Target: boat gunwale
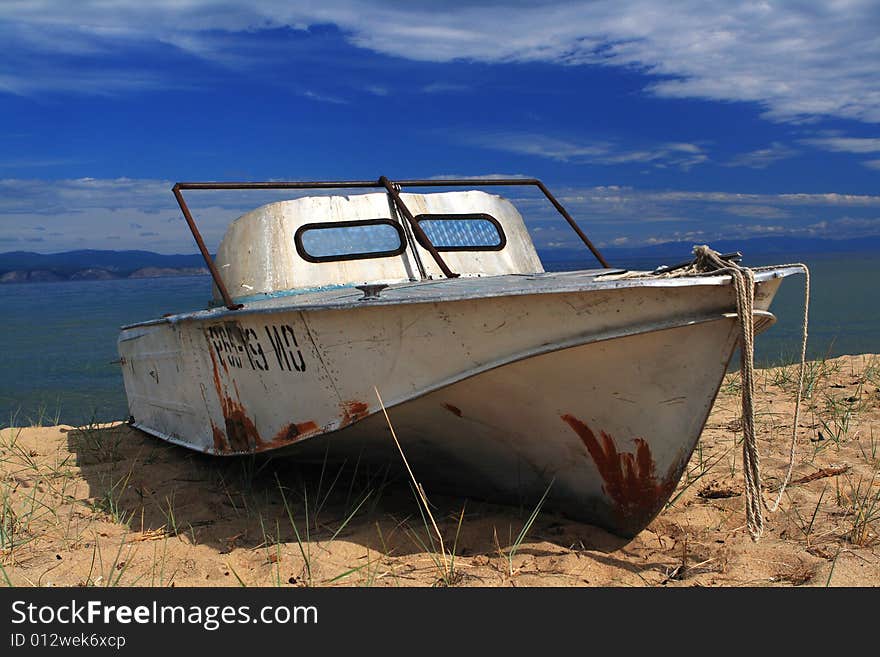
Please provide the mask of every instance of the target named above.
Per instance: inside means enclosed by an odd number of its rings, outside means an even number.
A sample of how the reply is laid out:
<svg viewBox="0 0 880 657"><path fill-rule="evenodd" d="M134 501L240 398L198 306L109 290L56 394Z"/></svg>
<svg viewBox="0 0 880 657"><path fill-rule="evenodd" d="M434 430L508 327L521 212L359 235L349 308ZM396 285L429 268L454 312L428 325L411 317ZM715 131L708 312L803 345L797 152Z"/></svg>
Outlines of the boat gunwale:
<svg viewBox="0 0 880 657"><path fill-rule="evenodd" d="M597 280L604 276L620 274L627 270L593 270L588 270L523 274L509 274L489 277L444 279L404 282L387 286L380 296L361 303L363 297L353 290L353 284L315 292L272 297L251 302L234 311L221 307L178 313L121 326L121 331L160 325L202 321L222 321L229 317L239 318L245 315L270 315L286 312L312 312L328 310L342 310L367 307L382 307L406 304L448 302L546 294L559 294L650 287L654 288L716 286L733 284L728 274L709 274L673 277L652 277L648 271L645 276L610 280ZM764 268L755 272L755 282L760 283L801 273L800 267L783 266ZM509 281L520 279L549 281L556 284L549 287L530 285L513 286L499 285L494 290L474 289L481 283L497 282L500 278ZM330 297L324 301L312 300L303 303L280 303L308 295ZM410 296L391 296L396 291L411 290L417 288L427 293ZM453 287L444 294L441 289ZM459 289L463 284L466 290Z"/></svg>

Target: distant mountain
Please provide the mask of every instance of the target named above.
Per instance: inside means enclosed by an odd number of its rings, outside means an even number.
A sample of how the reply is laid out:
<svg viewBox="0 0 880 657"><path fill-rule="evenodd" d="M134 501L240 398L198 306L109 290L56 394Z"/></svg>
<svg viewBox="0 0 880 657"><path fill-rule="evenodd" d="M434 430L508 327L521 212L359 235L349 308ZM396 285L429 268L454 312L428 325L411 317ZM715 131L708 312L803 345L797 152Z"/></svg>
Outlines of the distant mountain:
<svg viewBox="0 0 880 657"><path fill-rule="evenodd" d="M182 255L164 255L146 251L79 250L53 254L42 254L21 251L0 253L0 283L42 282L64 280L102 280L133 277L140 278L151 278L160 276L207 275L208 271L200 254Z"/></svg>
<svg viewBox="0 0 880 657"><path fill-rule="evenodd" d="M779 236L733 240L708 241L709 247L722 253L738 251L744 254L744 264L748 264L750 260L772 255L799 254L880 252L880 236L837 240L814 238L784 237ZM613 264L641 263L649 260L661 264L675 264L689 259L694 245L705 241L694 240L685 242L669 242L640 247L601 247L600 252ZM539 249L539 255L544 263L563 263L580 261L591 256L585 247L557 249Z"/></svg>
<svg viewBox="0 0 880 657"><path fill-rule="evenodd" d="M180 255L163 255L147 251L133 250L120 251L104 250L77 250L53 254L42 254L20 251L0 253L0 271L40 269L55 271L59 273L67 273L88 268L95 268L118 272L122 275L146 267L166 267L175 268L204 266L204 262L200 254Z"/></svg>
<svg viewBox="0 0 880 657"><path fill-rule="evenodd" d="M15 283L38 282L50 282L59 281L64 279L51 271L41 270L14 270L0 274L0 283Z"/></svg>
<svg viewBox="0 0 880 657"><path fill-rule="evenodd" d="M141 278L153 278L169 276L189 276L210 275L209 269L202 267L186 267L180 268L158 267L147 267L139 269L130 274L128 278L136 279Z"/></svg>

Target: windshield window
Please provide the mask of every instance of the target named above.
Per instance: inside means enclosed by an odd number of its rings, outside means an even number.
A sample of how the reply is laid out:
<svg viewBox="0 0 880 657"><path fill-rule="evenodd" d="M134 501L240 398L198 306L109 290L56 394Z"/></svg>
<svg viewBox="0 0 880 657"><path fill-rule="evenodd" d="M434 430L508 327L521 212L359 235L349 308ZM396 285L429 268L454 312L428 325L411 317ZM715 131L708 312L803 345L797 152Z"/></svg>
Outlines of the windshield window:
<svg viewBox="0 0 880 657"><path fill-rule="evenodd" d="M300 227L295 234L295 242L298 253L307 261L320 262L395 256L401 254L405 247L404 237L400 226L389 219L372 219L366 220L307 224Z"/></svg>
<svg viewBox="0 0 880 657"><path fill-rule="evenodd" d="M497 220L487 214L433 215L419 215L416 220L430 241L438 251L469 251L502 250L507 242L502 228Z"/></svg>

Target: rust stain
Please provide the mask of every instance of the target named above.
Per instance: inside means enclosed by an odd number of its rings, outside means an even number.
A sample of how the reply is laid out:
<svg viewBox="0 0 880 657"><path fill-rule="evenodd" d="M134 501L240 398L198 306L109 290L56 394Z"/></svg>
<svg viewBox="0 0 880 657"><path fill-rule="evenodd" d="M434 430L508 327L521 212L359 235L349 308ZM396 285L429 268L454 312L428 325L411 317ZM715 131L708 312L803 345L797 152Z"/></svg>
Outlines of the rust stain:
<svg viewBox="0 0 880 657"><path fill-rule="evenodd" d="M217 361L214 355L213 350L209 349L209 353L212 363L212 371L214 386L221 404L221 409L223 409L225 419L225 406L224 401L226 397L223 390L218 369ZM225 453L231 450L225 432L211 422L215 449L219 453Z"/></svg>
<svg viewBox="0 0 880 657"><path fill-rule="evenodd" d="M233 451L252 451L262 442L254 423L247 415L242 405L227 397L221 399L225 424L227 440Z"/></svg>
<svg viewBox="0 0 880 657"><path fill-rule="evenodd" d="M211 424L215 451L219 453L224 453L229 449L225 434L223 431L212 422Z"/></svg>
<svg viewBox="0 0 880 657"><path fill-rule="evenodd" d="M212 362L213 380L226 426L222 429L211 423L215 451L219 453L240 452L258 452L287 444L303 438L320 430L317 424L313 421L296 424L292 423L283 428L268 442L263 440L255 424L240 401L232 398L227 394L227 387L222 383L217 360L212 349L208 348ZM237 384L232 381L235 396L240 400ZM228 369L221 358L220 364L228 376Z"/></svg>
<svg viewBox="0 0 880 657"><path fill-rule="evenodd" d="M308 422L297 424L297 428L299 435L315 433L321 429L314 421L308 421Z"/></svg>
<svg viewBox="0 0 880 657"><path fill-rule="evenodd" d="M283 428L268 442L260 442L255 451L262 451L279 447L296 442L310 435L320 431L320 427L313 421L301 423L292 423Z"/></svg>
<svg viewBox="0 0 880 657"><path fill-rule="evenodd" d="M299 433L298 427L295 423L291 423L280 430L270 442L271 445L277 443L282 444L289 443L295 441Z"/></svg>
<svg viewBox="0 0 880 657"><path fill-rule="evenodd" d="M462 412L460 408L456 406L449 403L443 403L442 406L447 410L459 417L462 417Z"/></svg>
<svg viewBox="0 0 880 657"><path fill-rule="evenodd" d="M662 480L658 481L655 470L655 465L648 443L642 438L634 438L636 453L618 452L614 438L604 431L600 431L601 442L588 425L572 415L566 414L561 417L580 437L591 456L604 482L603 490L614 503L614 510L623 531L636 533L646 526L670 496L678 481L681 471L680 467L674 466Z"/></svg>
<svg viewBox="0 0 880 657"><path fill-rule="evenodd" d="M221 399L224 397L223 390L217 365L217 361L214 355L213 350L209 350L209 354L211 358L212 362L212 366L213 380L216 392Z"/></svg>
<svg viewBox="0 0 880 657"><path fill-rule="evenodd" d="M359 401L349 401L342 404L343 415L341 419L340 428L347 426L365 417L369 414L369 408L366 403Z"/></svg>

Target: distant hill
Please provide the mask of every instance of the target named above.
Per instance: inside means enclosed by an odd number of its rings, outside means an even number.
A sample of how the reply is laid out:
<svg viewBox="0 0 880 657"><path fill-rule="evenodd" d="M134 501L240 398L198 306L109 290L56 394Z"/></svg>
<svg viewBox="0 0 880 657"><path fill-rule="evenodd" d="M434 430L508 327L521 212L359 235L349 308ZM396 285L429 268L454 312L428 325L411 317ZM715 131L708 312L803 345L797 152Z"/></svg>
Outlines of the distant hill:
<svg viewBox="0 0 880 657"><path fill-rule="evenodd" d="M164 255L146 251L78 250L53 254L43 254L21 251L0 253L0 283L42 282L64 280L104 280L118 278L149 278L161 276L207 275L208 271L200 254L180 255Z"/></svg>
<svg viewBox="0 0 880 657"><path fill-rule="evenodd" d="M748 264L751 259L771 255L828 253L826 254L880 252L880 236L875 236L853 239L834 240L817 238L779 237L708 241L709 246L715 250L724 253L738 251L744 254L744 264ZM669 242L639 247L604 247L599 250L611 264L627 265L629 263L641 263L649 260L661 264L673 264L689 259L694 244L707 242L695 240L684 242ZM563 263L580 261L590 257L585 247L558 249L539 249L539 255L544 263Z"/></svg>

